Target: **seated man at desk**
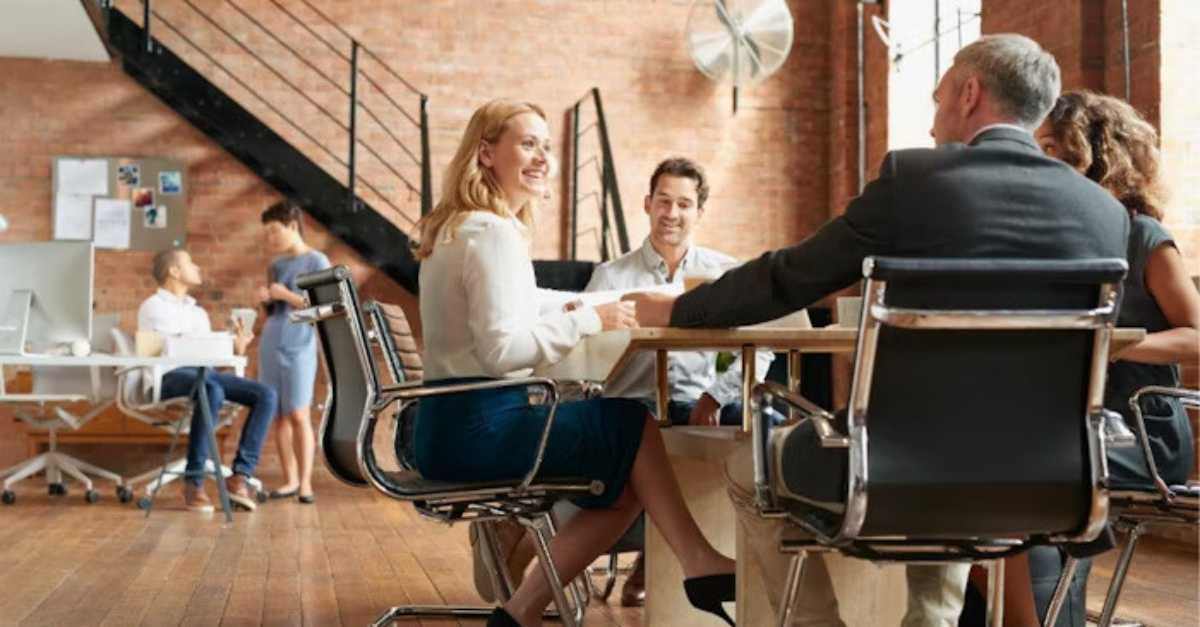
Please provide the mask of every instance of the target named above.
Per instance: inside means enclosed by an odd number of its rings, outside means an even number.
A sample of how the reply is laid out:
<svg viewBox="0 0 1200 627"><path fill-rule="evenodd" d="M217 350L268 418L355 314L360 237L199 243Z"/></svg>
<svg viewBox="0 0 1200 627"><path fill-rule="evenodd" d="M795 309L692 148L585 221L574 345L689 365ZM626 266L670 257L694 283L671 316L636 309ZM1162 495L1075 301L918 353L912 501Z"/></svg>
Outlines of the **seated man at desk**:
<svg viewBox="0 0 1200 627"><path fill-rule="evenodd" d="M649 193L644 199L644 209L650 221L650 233L641 248L597 266L585 291L627 290L667 284L683 285L685 275L716 276L739 262L734 258L711 249L695 245L692 240L693 230L704 215L709 189L704 171L697 163L685 158L671 158L659 163L650 179ZM668 355L669 419L673 425L741 425L741 356L722 373L717 373L716 352L673 352ZM606 388L605 396L641 399L654 408L656 395L655 357L647 353L626 368L620 377ZM759 351L756 374L762 382L774 357L770 351Z"/></svg>
<svg viewBox="0 0 1200 627"><path fill-rule="evenodd" d="M272 419L276 412L277 398L275 389L252 380L209 370L205 383L211 417L215 420L225 399L250 409L239 441L232 474L225 482L230 499L235 506L250 511L255 509L256 501L247 481L253 474ZM210 333L212 328L208 315L187 292L202 283L201 271L185 250L167 250L155 255L152 272L159 289L142 303L138 311L138 330L155 332L163 336ZM203 475L209 438L198 402L194 408L188 443L186 471L183 493L186 508L191 511L212 512L214 507L203 489ZM161 395L163 399L187 396L192 392L198 373L198 368L182 367L166 372L161 381ZM249 329L238 328L234 341L235 354L243 355L254 336Z"/></svg>
<svg viewBox="0 0 1200 627"><path fill-rule="evenodd" d="M1055 259L1124 258L1129 228L1128 214L1110 194L1069 167L1043 154L1032 134L1051 109L1060 91L1060 71L1053 57L1032 40L1017 34L988 35L961 49L933 93L936 111L931 133L938 147L895 151L884 156L878 175L841 214L798 245L773 251L679 297L657 294L633 295L642 326L725 327L757 323L798 309L859 281L864 257L880 255L955 258L1032 258ZM908 606L903 625L957 625L967 573L966 565L908 567ZM752 463L748 449L727 462L730 495L748 532L750 548L767 582L784 582L787 560L777 549L784 522L759 518L753 503ZM796 625L842 625L836 600L823 564L810 555L794 615ZM819 449L812 425L805 423L809 485L826 487L845 482L845 465L817 463L833 449ZM1006 585L1006 593L1031 595L1026 563L1022 590ZM778 605L782 592L778 586L767 586L772 605ZM1010 565L1009 584L1022 574ZM824 501L823 491L814 489L813 500Z"/></svg>

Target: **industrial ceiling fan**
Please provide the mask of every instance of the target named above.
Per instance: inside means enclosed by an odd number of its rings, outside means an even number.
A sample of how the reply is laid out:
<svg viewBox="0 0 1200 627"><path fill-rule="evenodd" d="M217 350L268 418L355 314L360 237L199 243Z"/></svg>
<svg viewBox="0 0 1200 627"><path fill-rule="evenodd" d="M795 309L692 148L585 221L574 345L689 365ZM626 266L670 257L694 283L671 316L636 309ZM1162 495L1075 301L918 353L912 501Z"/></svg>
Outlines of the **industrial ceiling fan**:
<svg viewBox="0 0 1200 627"><path fill-rule="evenodd" d="M737 112L737 94L739 88L760 82L779 69L786 60L793 42L793 19L785 0L694 0L686 25L686 38L690 55L697 68L709 78L719 82L730 81L733 86L733 111Z"/></svg>

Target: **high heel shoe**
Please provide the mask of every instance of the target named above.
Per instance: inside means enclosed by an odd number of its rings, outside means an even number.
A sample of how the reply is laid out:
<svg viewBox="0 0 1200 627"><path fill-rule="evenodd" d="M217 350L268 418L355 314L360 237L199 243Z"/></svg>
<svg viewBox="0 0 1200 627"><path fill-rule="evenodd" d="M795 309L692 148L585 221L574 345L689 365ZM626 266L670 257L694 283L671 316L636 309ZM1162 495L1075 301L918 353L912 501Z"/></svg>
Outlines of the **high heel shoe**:
<svg viewBox="0 0 1200 627"><path fill-rule="evenodd" d="M684 589L689 602L696 608L714 614L727 622L730 627L735 627L735 623L720 604L724 602L734 601L736 594L736 583L735 574L724 574L690 578L684 580Z"/></svg>
<svg viewBox="0 0 1200 627"><path fill-rule="evenodd" d="M519 623L502 607L497 607L487 619L486 627L521 627Z"/></svg>

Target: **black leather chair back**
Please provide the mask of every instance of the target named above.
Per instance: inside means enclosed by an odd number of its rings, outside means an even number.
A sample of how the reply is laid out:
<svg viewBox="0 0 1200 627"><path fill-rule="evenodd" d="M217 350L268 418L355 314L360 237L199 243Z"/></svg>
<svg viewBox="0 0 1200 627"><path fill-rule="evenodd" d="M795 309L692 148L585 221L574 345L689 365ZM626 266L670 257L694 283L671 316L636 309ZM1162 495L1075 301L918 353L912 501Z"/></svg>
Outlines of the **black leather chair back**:
<svg viewBox="0 0 1200 627"><path fill-rule="evenodd" d="M1126 268L1124 260L1061 261L914 259L878 258L867 262L864 306L852 399L861 398L863 386L870 385L865 412L852 400L851 421L857 413L866 419L866 514L860 535L900 535L933 538L977 534L984 536L1079 532L1088 525L1097 499L1098 459L1103 453L1091 416L1098 409L1094 391L1103 389L1106 355L1097 355L1097 334L1109 331L1079 324L1076 328L1029 328L1037 324L1013 322L1021 315L1056 310L1059 320L1094 313L1115 295ZM984 328L966 328L964 323L916 324L900 315L885 323L872 315L872 300L897 314L907 310L970 310ZM863 350L873 327L879 336L873 359L864 364ZM857 452L852 444L850 466L853 472ZM1101 316L1110 329L1116 315ZM1008 319L1014 329L994 321Z"/></svg>
<svg viewBox="0 0 1200 627"><path fill-rule="evenodd" d="M320 444L327 467L340 480L354 486L367 486L367 481L358 461L358 440L371 413L379 387L378 377L367 342L366 328L362 319L356 290L349 271L344 265L328 269L297 278L297 285L307 293L311 308L293 315L314 320L328 380L333 390L323 416L320 431Z"/></svg>

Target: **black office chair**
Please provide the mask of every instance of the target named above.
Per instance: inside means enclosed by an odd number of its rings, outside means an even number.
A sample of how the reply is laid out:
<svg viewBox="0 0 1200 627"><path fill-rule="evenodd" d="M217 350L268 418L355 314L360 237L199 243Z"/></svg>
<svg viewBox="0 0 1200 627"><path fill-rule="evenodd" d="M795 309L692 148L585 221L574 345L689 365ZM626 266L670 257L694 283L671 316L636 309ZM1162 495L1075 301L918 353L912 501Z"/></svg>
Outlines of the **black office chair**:
<svg viewBox="0 0 1200 627"><path fill-rule="evenodd" d="M797 591L807 551L837 551L861 559L907 562L993 561L989 603L990 620L1001 619L1002 558L1035 546L1086 542L1098 536L1107 519L1103 393L1110 335L1117 314L1118 288L1127 266L1120 258L1078 261L867 258L864 263L865 288L849 407L835 416L778 384L757 385L753 399L758 415L753 433L757 506L764 516L783 517L811 535L811 539L784 542L782 550L795 553L779 617L784 625ZM771 430L769 412L757 410L773 399L783 400L806 416L800 423ZM813 495L814 458L842 471L832 475L832 496ZM1054 597L1059 607L1066 588L1060 586Z"/></svg>
<svg viewBox="0 0 1200 627"><path fill-rule="evenodd" d="M1101 612L1096 620L1098 627L1107 627L1112 624L1123 585L1139 539L1147 525L1187 526L1196 529L1200 524L1200 485L1168 485L1162 478L1155 464L1142 412L1141 398L1153 396L1178 398L1185 407L1200 408L1200 390L1154 386L1148 386L1137 391L1129 400L1135 421L1134 428L1138 443L1142 450L1153 485L1144 489L1113 489L1110 494L1110 523L1115 530L1128 536L1114 569ZM1063 566L1058 585L1062 587L1070 584L1078 566L1078 559L1069 556Z"/></svg>
<svg viewBox="0 0 1200 627"><path fill-rule="evenodd" d="M321 343L324 365L333 392L322 419L319 437L326 465L338 479L354 487L372 487L393 498L411 503L421 515L450 524L465 520L485 521L506 518L514 519L532 532L542 570L554 593L558 613L547 613L569 627L581 626L588 598L578 579L564 586L548 553L548 543L555 530L548 512L557 500L588 494L600 494L604 488L600 482L576 478L538 476L558 402L555 382L541 378L509 379L469 384L426 387L417 381L382 386L349 270L341 266L299 277L296 284L307 293L311 308L292 313L292 321L314 323ZM373 445L376 425L394 403L402 408L430 396L504 387L539 388L550 409L535 457L523 479L471 482L439 481L423 478L415 469L383 470L377 460ZM443 606L399 606L388 609L373 625L386 625L402 618L436 617L479 618L489 615L493 607ZM493 537L484 555L502 601L511 596L511 581L494 566L503 562L494 549Z"/></svg>

